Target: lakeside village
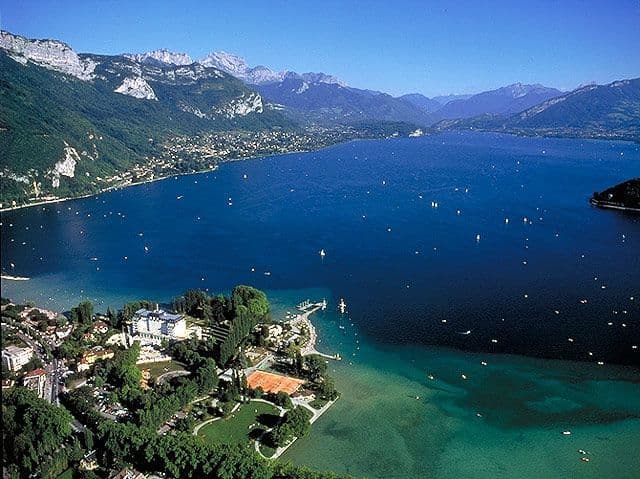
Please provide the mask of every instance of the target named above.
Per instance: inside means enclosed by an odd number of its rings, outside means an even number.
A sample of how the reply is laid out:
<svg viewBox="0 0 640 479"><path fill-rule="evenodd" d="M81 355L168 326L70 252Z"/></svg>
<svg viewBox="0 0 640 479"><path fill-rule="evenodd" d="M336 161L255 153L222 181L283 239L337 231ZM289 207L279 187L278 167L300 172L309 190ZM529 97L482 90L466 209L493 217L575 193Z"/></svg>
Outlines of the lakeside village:
<svg viewBox="0 0 640 479"><path fill-rule="evenodd" d="M173 300L170 313L147 301L128 302L120 311L107 310L106 314L95 314L91 302L83 302L65 314L2 300L2 365L3 477L73 477L92 478L201 477L320 478L338 476L310 471L269 459L278 457L332 405L339 395L326 371L328 362L341 357L322 354L315 350L316 332L308 316L326 307L326 303L303 302L281 321L273 321L265 293L248 286L237 286L229 297L211 296L194 289Z"/></svg>
<svg viewBox="0 0 640 479"><path fill-rule="evenodd" d="M30 186L24 189L26 197L22 200L6 198L0 203L0 210L57 201L70 197L84 196L177 175L214 171L219 163L257 157L298 152L314 151L332 145L358 139L391 138L401 136L422 136L422 130L416 130L409 134L406 125L391 124L381 125L362 125L358 126L344 125L333 127L312 126L296 130L277 129L261 131L246 131L242 130L210 132L193 135L177 136L165 139L148 138L149 144L154 153L118 172L84 179L81 189L60 193L55 189L34 181L32 185L26 176L17 179ZM78 158L88 156L88 151L81 151ZM94 139L99 142L101 136Z"/></svg>

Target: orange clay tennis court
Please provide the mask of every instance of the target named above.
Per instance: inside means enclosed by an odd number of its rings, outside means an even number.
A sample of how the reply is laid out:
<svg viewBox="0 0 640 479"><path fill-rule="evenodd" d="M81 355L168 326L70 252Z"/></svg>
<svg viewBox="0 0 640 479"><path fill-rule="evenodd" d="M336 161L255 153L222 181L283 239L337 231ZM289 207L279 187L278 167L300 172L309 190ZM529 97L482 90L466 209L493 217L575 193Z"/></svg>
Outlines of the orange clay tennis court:
<svg viewBox="0 0 640 479"><path fill-rule="evenodd" d="M265 392L276 393L282 391L286 392L288 395L293 393L305 382L302 380L263 371L254 371L247 379L248 388L255 389L259 387Z"/></svg>

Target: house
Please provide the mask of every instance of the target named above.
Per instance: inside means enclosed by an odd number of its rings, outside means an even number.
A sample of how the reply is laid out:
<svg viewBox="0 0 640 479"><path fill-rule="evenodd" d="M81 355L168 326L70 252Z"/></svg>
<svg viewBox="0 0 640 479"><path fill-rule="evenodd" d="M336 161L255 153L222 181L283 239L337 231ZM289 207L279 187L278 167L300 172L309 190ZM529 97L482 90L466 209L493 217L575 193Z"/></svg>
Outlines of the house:
<svg viewBox="0 0 640 479"><path fill-rule="evenodd" d="M93 331L98 333L100 334L104 334L108 332L109 328L108 324L102 321L98 321L93 324Z"/></svg>
<svg viewBox="0 0 640 479"><path fill-rule="evenodd" d="M181 340L187 338L187 327L185 318L181 315L168 313L157 307L152 311L142 308L135 312L129 326L131 336L137 336L150 342L158 344L163 340Z"/></svg>
<svg viewBox="0 0 640 479"><path fill-rule="evenodd" d="M10 379L3 379L2 382L2 391L10 389L14 386L15 382L14 380Z"/></svg>
<svg viewBox="0 0 640 479"><path fill-rule="evenodd" d="M283 327L279 324L272 324L268 326L268 335L269 339L273 339L274 340L281 336L283 332Z"/></svg>
<svg viewBox="0 0 640 479"><path fill-rule="evenodd" d="M69 336L73 330L73 325L69 324L67 326L61 327L57 327L55 331L55 335L60 339L63 339Z"/></svg>
<svg viewBox="0 0 640 479"><path fill-rule="evenodd" d="M44 398L45 394L45 388L47 372L42 368L38 368L25 374L23 378L23 386L34 391L35 391L40 398Z"/></svg>
<svg viewBox="0 0 640 479"><path fill-rule="evenodd" d="M91 342L95 341L95 337L93 333L91 332L87 332L83 334L82 339L83 341L87 342Z"/></svg>
<svg viewBox="0 0 640 479"><path fill-rule="evenodd" d="M76 366L77 371L80 372L86 371L90 369L90 366L86 359L82 358L77 361Z"/></svg>
<svg viewBox="0 0 640 479"><path fill-rule="evenodd" d="M81 470L94 470L98 468L97 456L95 450L94 450L87 453L81 460L79 465Z"/></svg>
<svg viewBox="0 0 640 479"><path fill-rule="evenodd" d="M234 368L230 368L225 371L219 370L218 368L218 375L220 380L227 382L232 382L234 378Z"/></svg>
<svg viewBox="0 0 640 479"><path fill-rule="evenodd" d="M90 365L97 361L101 361L106 359L110 359L114 357L114 352L110 349L106 349L100 346L96 346L82 353L82 358Z"/></svg>
<svg viewBox="0 0 640 479"><path fill-rule="evenodd" d="M1 351L2 361L6 368L11 371L14 372L18 371L32 359L34 352L31 347L18 347L14 345L10 345Z"/></svg>
<svg viewBox="0 0 640 479"><path fill-rule="evenodd" d="M46 316L47 320L52 321L56 319L58 315L56 312L44 309L43 308L27 307L17 315L22 319L26 319L30 317L32 313L38 313Z"/></svg>

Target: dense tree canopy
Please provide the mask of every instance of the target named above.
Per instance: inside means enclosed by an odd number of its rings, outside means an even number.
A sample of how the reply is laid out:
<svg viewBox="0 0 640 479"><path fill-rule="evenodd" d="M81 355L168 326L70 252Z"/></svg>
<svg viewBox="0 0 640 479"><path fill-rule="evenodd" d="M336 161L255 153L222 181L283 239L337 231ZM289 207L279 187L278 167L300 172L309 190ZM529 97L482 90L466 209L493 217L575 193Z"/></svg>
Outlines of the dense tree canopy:
<svg viewBox="0 0 640 479"><path fill-rule="evenodd" d="M20 387L2 395L2 421L3 463L13 465L25 477L36 471L40 471L39 477L46 476L44 469L47 465L47 472L52 466L49 462L50 456L61 455L67 458L60 449L63 444L71 438L71 416L65 409L51 405L38 397L33 391Z"/></svg>

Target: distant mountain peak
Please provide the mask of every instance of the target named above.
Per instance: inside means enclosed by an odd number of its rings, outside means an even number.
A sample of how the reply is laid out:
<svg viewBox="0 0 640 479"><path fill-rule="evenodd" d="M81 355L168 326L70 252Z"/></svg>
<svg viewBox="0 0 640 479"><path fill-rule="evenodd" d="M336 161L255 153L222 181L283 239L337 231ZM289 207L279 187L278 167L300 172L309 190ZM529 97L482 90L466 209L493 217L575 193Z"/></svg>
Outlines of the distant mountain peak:
<svg viewBox="0 0 640 479"><path fill-rule="evenodd" d="M199 63L208 67L214 67L234 76L244 81L249 84L259 85L269 83L280 82L286 79L299 79L309 83L318 83L337 84L341 86L346 86L346 84L334 76L321 73L316 73L310 72L301 74L291 71L283 71L277 72L265 66L261 65L250 67L245 59L237 55L222 51L215 51L202 58Z"/></svg>
<svg viewBox="0 0 640 479"><path fill-rule="evenodd" d="M163 48L144 53L134 54L124 54L125 57L138 62L145 62L150 60L154 60L162 63L179 66L192 64L194 62L189 55L185 53L176 53Z"/></svg>

